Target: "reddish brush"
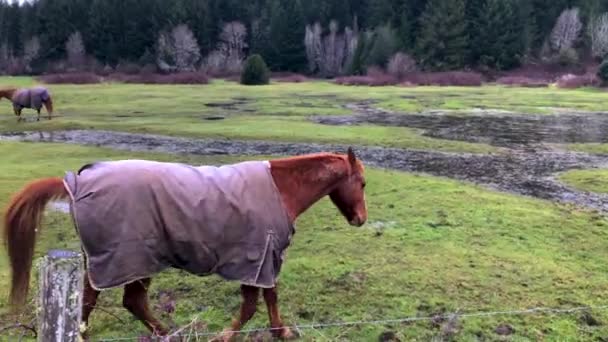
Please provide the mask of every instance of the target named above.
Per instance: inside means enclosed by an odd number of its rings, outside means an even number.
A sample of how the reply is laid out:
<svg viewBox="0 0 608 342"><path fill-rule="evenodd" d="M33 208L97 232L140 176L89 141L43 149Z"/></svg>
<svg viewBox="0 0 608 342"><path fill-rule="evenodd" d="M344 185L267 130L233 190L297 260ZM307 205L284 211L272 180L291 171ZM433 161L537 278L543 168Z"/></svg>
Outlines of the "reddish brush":
<svg viewBox="0 0 608 342"><path fill-rule="evenodd" d="M524 87L547 87L550 82L548 80L531 78L523 76L507 76L505 77L501 77L496 80L497 84L517 86Z"/></svg>
<svg viewBox="0 0 608 342"><path fill-rule="evenodd" d="M569 74L563 76L559 78L556 84L558 88L562 88L573 89L583 87L593 87L600 86L601 82L598 77L594 74L577 75Z"/></svg>
<svg viewBox="0 0 608 342"><path fill-rule="evenodd" d="M75 72L73 73L53 74L43 75L38 77L37 79L42 82L48 84L94 84L102 82L102 78L97 75L93 73L87 72Z"/></svg>
<svg viewBox="0 0 608 342"><path fill-rule="evenodd" d="M483 76L480 74L475 72L455 71L450 71L448 72L416 73L410 74L404 77L404 82L419 85L451 86L481 86L483 82Z"/></svg>

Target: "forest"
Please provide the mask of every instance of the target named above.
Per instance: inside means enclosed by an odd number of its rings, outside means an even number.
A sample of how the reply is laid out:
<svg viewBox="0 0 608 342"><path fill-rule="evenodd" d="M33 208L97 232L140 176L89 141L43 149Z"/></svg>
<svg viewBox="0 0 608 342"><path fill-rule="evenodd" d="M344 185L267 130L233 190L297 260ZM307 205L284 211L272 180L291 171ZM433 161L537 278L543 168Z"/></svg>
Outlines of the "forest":
<svg viewBox="0 0 608 342"><path fill-rule="evenodd" d="M0 72L7 74L32 74L89 67L110 68L137 66L169 71L205 70L211 73L228 73L240 71L244 58L252 54L260 54L272 71L305 73L328 77L364 74L369 66L384 68L418 68L429 71L466 70L509 70L531 61L569 65L602 59L608 50L608 0L282 0L33 0L22 4L0 0Z"/></svg>

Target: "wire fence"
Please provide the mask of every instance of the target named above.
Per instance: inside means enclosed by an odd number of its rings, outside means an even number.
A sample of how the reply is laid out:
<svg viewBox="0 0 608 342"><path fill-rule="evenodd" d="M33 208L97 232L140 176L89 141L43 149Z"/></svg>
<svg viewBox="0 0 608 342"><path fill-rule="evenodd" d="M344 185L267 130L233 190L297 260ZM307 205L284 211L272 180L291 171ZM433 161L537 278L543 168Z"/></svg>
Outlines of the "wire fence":
<svg viewBox="0 0 608 342"><path fill-rule="evenodd" d="M410 323L425 321L437 321L448 320L458 318L473 318L499 316L517 316L528 315L551 314L557 315L588 311L599 311L608 310L608 305L601 305L597 306L583 306L567 308L561 308L539 307L527 309L522 309L499 311L485 311L466 313L460 313L456 312L429 316L415 316L393 319L367 320L343 322L317 323L285 326L296 331L302 336L302 331L309 330L317 330L336 327L348 327L370 325L384 325ZM158 339L163 341L178 337L196 341L200 338L207 338L219 335L223 333L248 334L272 331L283 328L255 328L231 331L198 332L194 330L196 319L189 324L179 329L168 336ZM141 337L116 337L114 338L104 338L95 340L101 342L126 341L138 341Z"/></svg>

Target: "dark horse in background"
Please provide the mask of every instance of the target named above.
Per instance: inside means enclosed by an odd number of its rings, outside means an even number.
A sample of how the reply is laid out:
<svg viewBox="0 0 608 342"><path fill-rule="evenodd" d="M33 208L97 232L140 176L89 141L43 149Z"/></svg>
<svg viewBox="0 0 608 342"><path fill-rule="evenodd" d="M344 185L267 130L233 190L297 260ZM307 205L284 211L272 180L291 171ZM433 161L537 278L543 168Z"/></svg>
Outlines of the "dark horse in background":
<svg viewBox="0 0 608 342"><path fill-rule="evenodd" d="M300 215L327 195L351 226L361 226L367 221L367 209L364 190L365 186L364 166L349 147L348 154L321 153L274 159L268 161L270 178L276 187L278 201L282 204L285 210L286 220L293 224ZM5 230L4 235L9 257L12 274L10 301L14 308L22 307L27 297L37 229L40 225L43 212L46 204L53 199L67 199L70 195L61 177L51 177L32 181L13 197L9 204L4 219ZM151 282L151 277L124 284L123 305L151 331L155 334L165 336L169 333L168 329L154 316L149 307L147 292ZM242 302L238 318L233 319L230 328L225 329L217 339L221 341L230 341L254 315L261 287L241 284ZM274 336L283 339L290 339L295 337L291 330L283 324L279 312L277 286L272 287L262 287L263 298L267 306L271 329ZM100 292L91 285L90 275L85 274L82 316L83 324L88 325L89 316L95 306ZM143 183L145 187L158 186L147 180ZM182 211L194 211L195 207L183 206ZM97 248L101 247L94 241L91 246ZM219 224L229 227L227 221ZM199 189L200 193L204 194L206 189ZM103 188L104 192L114 190ZM118 265L106 265L112 267Z"/></svg>
<svg viewBox="0 0 608 342"><path fill-rule="evenodd" d="M46 109L48 115L48 119L50 120L53 112L53 102L49 91L45 87L37 86L30 88L10 88L0 89L0 99L5 98L11 101L13 105L14 114L18 117L18 122L22 120L21 113L24 108L30 108L36 110L38 115L37 120L38 122L40 119L40 114L43 104Z"/></svg>

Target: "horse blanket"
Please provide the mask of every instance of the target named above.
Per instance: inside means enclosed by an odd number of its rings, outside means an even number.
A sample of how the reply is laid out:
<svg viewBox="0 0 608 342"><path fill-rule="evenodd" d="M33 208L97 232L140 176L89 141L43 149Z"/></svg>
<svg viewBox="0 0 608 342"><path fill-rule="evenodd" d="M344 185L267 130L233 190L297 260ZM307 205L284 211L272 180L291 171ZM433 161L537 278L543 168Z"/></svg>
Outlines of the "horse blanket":
<svg viewBox="0 0 608 342"><path fill-rule="evenodd" d="M140 160L121 160L95 163L83 166L77 173L67 172L63 181L71 197L71 212L86 258L91 285L99 290L120 286L152 275L169 267L181 269L197 275L217 274L228 280L237 280L243 284L267 288L275 286L286 250L295 231L270 172L270 163L263 161L251 161L221 166L201 166Z"/></svg>
<svg viewBox="0 0 608 342"><path fill-rule="evenodd" d="M42 108L43 103L47 101L50 97L49 93L47 89L43 87L35 87L22 89L17 90L13 96L12 101L15 108L19 110L23 108L32 108L38 111Z"/></svg>

